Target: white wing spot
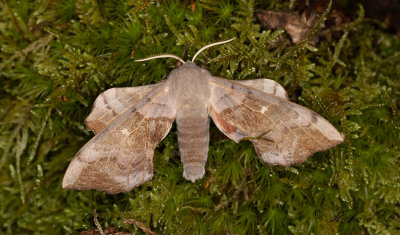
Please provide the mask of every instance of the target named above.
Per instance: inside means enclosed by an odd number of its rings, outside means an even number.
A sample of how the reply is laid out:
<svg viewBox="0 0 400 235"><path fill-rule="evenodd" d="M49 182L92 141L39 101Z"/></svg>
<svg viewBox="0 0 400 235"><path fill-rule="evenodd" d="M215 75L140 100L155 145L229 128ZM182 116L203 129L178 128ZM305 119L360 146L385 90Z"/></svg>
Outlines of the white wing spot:
<svg viewBox="0 0 400 235"><path fill-rule="evenodd" d="M121 129L121 131L124 135L128 136L126 135L129 135L129 131L126 129Z"/></svg>
<svg viewBox="0 0 400 235"><path fill-rule="evenodd" d="M261 109L261 113L265 114L266 111L268 111L268 106L263 106Z"/></svg>

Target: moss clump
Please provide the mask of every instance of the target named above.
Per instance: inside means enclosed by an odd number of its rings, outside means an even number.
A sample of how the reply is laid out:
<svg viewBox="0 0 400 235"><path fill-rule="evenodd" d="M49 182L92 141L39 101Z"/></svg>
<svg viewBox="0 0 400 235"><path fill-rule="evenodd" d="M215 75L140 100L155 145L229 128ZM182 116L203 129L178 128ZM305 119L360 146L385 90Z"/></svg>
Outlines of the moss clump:
<svg viewBox="0 0 400 235"><path fill-rule="evenodd" d="M161 3L147 0L127 1L0 1L0 90L1 107L0 112L0 221L2 233L16 234L23 233L72 234L95 228L92 209L97 208L100 224L127 232L144 233L138 226L123 223L123 219L134 219L142 222L154 232L168 234L222 234L227 233L250 234L293 233L394 234L399 232L399 204L400 199L399 160L400 129L399 114L400 41L363 18L362 6L355 21L341 25L339 38L329 37L323 39L313 48L306 42L295 46L283 31L261 29L254 16L255 5L270 10L289 10L293 1L271 1L267 4L251 1L217 2L208 0L191 2L170 1ZM175 60L157 60L136 64L131 57L139 58L160 53L184 54L189 59L203 45L233 37L239 38L226 45L209 49L199 57L199 64L207 64L211 74L232 79L249 79L264 77L276 80L286 88L292 100L319 113L346 135L345 143L326 152L316 154L305 163L287 168L262 164L249 142L235 143L225 138L215 127L211 128L211 142L205 177L195 183L183 180L175 129L160 143L155 153L155 175L152 180L128 193L111 196L99 191L67 191L61 189L61 181L69 162L80 147L93 136L84 129L83 121L100 91L116 86L135 86L159 82L176 66Z"/></svg>

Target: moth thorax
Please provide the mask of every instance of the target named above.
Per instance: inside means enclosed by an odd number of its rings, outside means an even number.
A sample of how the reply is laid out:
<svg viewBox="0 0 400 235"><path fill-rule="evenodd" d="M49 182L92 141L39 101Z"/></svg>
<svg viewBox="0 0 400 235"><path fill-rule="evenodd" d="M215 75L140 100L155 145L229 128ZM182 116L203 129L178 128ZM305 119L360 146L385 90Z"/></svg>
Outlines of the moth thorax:
<svg viewBox="0 0 400 235"><path fill-rule="evenodd" d="M204 169L208 154L209 140L209 118L206 111L203 115L201 114L192 114L189 112L178 112L176 118L178 133L178 141L182 164L183 162L184 172L183 177L194 182L195 180L203 177L205 171Z"/></svg>
<svg viewBox="0 0 400 235"><path fill-rule="evenodd" d="M192 62L188 62L176 70L172 71L168 79L170 89L170 93L174 98L178 104L182 104L187 103L191 100L199 101L204 102L208 99L210 95L209 78L211 77L210 73L206 70L202 69L193 63Z"/></svg>

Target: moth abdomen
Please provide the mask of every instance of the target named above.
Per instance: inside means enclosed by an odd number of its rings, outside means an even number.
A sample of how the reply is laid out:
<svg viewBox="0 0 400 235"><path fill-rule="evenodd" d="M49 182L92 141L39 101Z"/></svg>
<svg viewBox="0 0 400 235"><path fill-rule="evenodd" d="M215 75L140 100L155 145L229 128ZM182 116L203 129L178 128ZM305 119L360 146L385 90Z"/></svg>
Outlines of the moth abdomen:
<svg viewBox="0 0 400 235"><path fill-rule="evenodd" d="M203 115L194 115L189 112L185 112L185 114L177 115L176 119L178 131L178 141L182 164L183 162L184 172L183 176L189 180L194 181L203 177L205 171L204 169L208 154L209 140L209 118L207 114Z"/></svg>

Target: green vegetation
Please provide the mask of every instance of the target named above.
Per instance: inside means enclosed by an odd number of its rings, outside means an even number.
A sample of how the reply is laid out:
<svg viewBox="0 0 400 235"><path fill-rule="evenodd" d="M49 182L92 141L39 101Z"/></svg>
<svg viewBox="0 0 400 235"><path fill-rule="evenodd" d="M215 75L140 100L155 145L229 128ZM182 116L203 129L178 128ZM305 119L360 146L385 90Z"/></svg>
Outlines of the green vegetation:
<svg viewBox="0 0 400 235"><path fill-rule="evenodd" d="M292 10L293 1L284 2L272 0L267 3L240 0L223 2L207 0L195 1L194 11L190 1L86 1L80 0L52 1L2 0L0 4L0 215L1 233L16 234L36 233L41 234L72 234L95 228L92 210L97 209L99 222L104 228L112 227L124 232L145 233L138 226L123 223L123 219L133 219L142 222L154 232L166 234L311 234L394 234L400 231L400 181L399 177L400 135L400 41L396 36L386 32L375 23L364 19L361 5L354 21L341 25L339 37L321 37L318 44L311 46L306 42L294 46L288 34L280 30L262 30L253 13L256 7L271 10ZM276 80L287 89L290 99L319 113L346 135L346 141L337 147L310 157L307 162L289 167L271 166L261 163L249 141L237 144L223 136L215 126L211 127L210 148L205 177L193 183L183 179L175 127L155 150L155 175L150 181L128 193L112 195L97 191L68 191L61 188L62 178L69 163L75 154L94 134L85 130L83 119L88 115L95 99L100 92L112 87L137 86L160 82L177 65L174 59L161 59L139 63L133 62L132 55L136 59L160 53L170 53L190 59L199 48L213 42L234 38L239 38L228 44L210 48L200 56L196 63L206 65L212 74L236 80L263 77ZM320 32L317 26L312 33Z"/></svg>

